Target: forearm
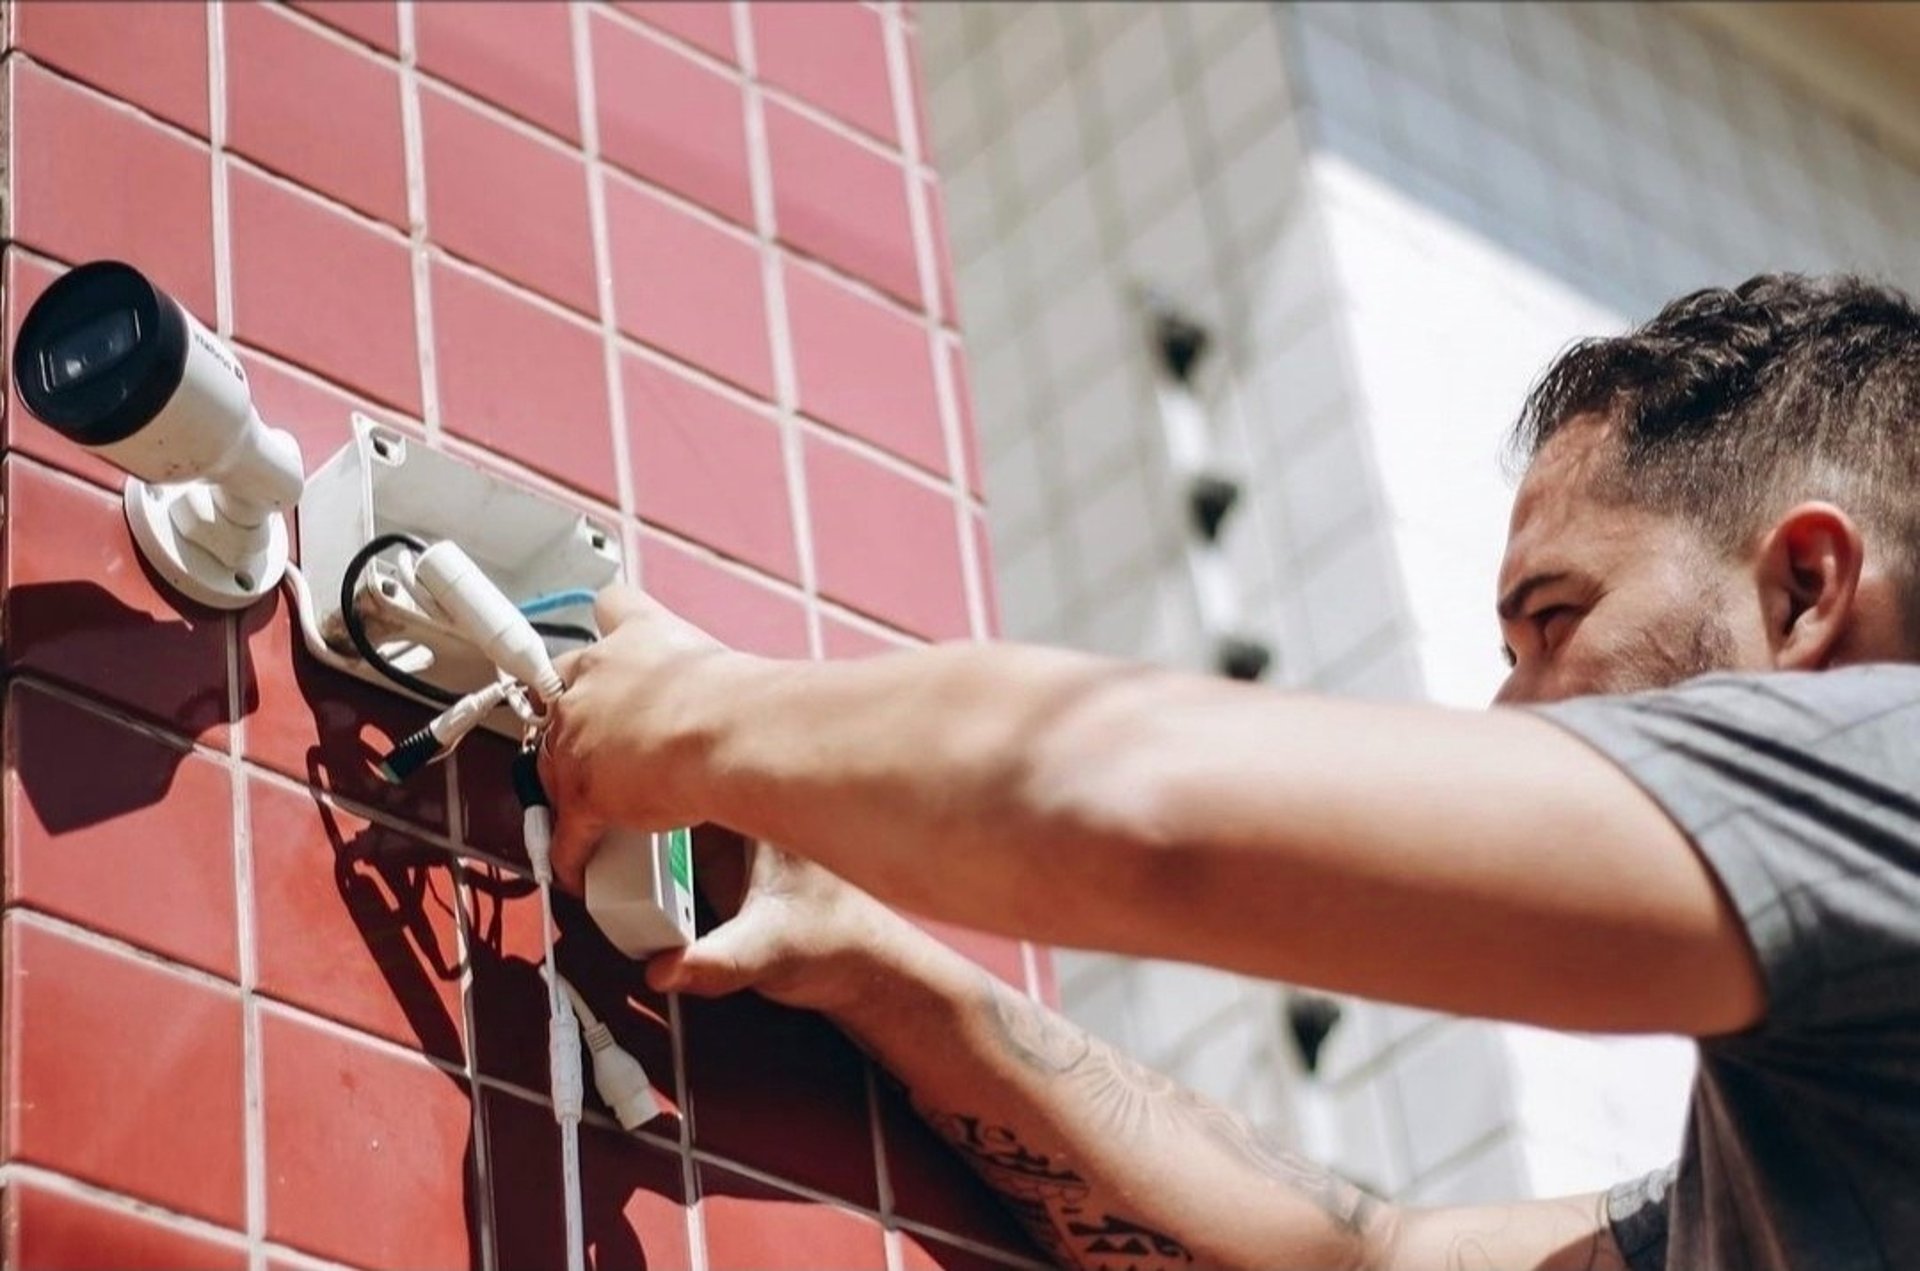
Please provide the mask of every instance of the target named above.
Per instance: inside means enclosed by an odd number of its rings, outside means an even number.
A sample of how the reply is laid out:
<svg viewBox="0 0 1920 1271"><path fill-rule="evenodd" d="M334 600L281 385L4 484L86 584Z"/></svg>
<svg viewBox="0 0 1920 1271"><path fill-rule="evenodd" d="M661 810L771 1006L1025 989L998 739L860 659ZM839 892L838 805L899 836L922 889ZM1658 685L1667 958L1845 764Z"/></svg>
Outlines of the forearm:
<svg viewBox="0 0 1920 1271"><path fill-rule="evenodd" d="M1751 1021L1757 982L1736 925L1705 867L1664 813L1623 773L1551 723L1516 711L1471 712L1314 698L1051 650L1006 646L950 646L831 666L740 663L718 684L686 689L706 716L700 814L808 856L891 903L939 918L1041 941L1202 962L1261 976L1445 1010L1581 1029L1724 1031ZM1660 971L1655 995L1622 965Z"/></svg>
<svg viewBox="0 0 1920 1271"><path fill-rule="evenodd" d="M812 858L891 903L948 920L1057 942L1105 934L1139 920L1132 900L1151 851L1143 810L1089 785L1086 778L1108 770L1113 751L1138 749L1128 721L1136 683L1210 685L1204 680L1073 653L1020 646L945 646L858 662L823 665L756 662L725 667L713 686L696 690L710 751L699 768L708 784L697 799L703 815Z"/></svg>
<svg viewBox="0 0 1920 1271"><path fill-rule="evenodd" d="M1232 1115L1141 1066L929 941L904 943L871 991L831 1016L905 1087L916 1109L1004 1200L1040 1244L1064 1266L1079 1268L1307 1267L1336 1269L1371 1267L1390 1241L1393 1212L1335 1174L1266 1146Z"/></svg>

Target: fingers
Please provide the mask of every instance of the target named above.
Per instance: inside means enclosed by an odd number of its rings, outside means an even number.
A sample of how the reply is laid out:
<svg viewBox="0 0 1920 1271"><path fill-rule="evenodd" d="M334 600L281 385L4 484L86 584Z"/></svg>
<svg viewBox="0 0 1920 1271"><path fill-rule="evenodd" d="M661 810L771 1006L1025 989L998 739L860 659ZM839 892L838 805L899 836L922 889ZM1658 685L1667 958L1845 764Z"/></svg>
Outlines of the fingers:
<svg viewBox="0 0 1920 1271"><path fill-rule="evenodd" d="M687 948L660 955L648 964L646 977L650 987L660 992L677 992L706 997L723 995L752 987L769 966L774 952L772 933L767 924L750 914L719 926Z"/></svg>
<svg viewBox="0 0 1920 1271"><path fill-rule="evenodd" d="M624 584L613 584L600 591L596 597L594 607L595 622L603 636L609 635L624 623L644 613L650 603L642 592Z"/></svg>
<svg viewBox="0 0 1920 1271"><path fill-rule="evenodd" d="M576 676L577 670L583 657L584 650L573 650L553 658L553 665L563 684L571 686Z"/></svg>
<svg viewBox="0 0 1920 1271"><path fill-rule="evenodd" d="M555 881L566 891L576 896L584 896L585 870L594 850L607 830L606 825L590 817L576 813L557 813L553 833L551 858Z"/></svg>

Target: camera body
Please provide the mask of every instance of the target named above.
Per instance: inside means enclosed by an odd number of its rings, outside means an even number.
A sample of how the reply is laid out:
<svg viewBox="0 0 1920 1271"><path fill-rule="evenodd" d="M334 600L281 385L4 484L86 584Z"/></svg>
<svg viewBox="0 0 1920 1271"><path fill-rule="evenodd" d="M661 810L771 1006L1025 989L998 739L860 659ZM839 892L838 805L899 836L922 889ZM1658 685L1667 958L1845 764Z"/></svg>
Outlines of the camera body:
<svg viewBox="0 0 1920 1271"><path fill-rule="evenodd" d="M288 540L284 511L298 502L306 481L299 446L291 435L265 426L254 409L245 370L218 337L134 268L119 262L99 261L77 267L54 282L29 310L16 341L11 367L21 400L34 416L76 443L95 451L130 474L125 496L130 527L151 564L169 583L194 600L218 608L244 608L276 587L287 566Z"/></svg>

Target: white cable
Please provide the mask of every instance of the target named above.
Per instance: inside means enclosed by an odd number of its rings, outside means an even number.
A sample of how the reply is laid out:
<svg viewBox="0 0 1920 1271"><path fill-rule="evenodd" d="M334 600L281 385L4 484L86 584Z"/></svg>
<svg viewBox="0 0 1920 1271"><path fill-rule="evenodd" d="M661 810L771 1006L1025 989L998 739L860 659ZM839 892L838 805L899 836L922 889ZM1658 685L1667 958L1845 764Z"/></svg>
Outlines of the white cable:
<svg viewBox="0 0 1920 1271"><path fill-rule="evenodd" d="M285 571L285 582L291 594L295 619L306 647L315 659L332 668L356 676L362 672L363 664L340 653L327 644L318 628L313 599L309 584L298 567L290 564Z"/></svg>
<svg viewBox="0 0 1920 1271"><path fill-rule="evenodd" d="M575 987L563 976L557 976L581 1025L592 1065L596 1089L624 1129L632 1131L661 1115L663 1110L640 1061L619 1045L604 1022L598 1019Z"/></svg>
<svg viewBox="0 0 1920 1271"><path fill-rule="evenodd" d="M508 701L513 686L510 681L497 680L486 687L469 694L437 716L427 727L445 752L450 752L494 710Z"/></svg>
<svg viewBox="0 0 1920 1271"><path fill-rule="evenodd" d="M561 1132L563 1184L566 1211L567 1271L585 1271L584 1252L585 1240L578 1135L584 1100L580 1028L559 975L554 970L554 927L551 898L551 814L549 808L536 803L523 810L523 836L540 895L544 959L543 974L548 986L549 1008L550 1090Z"/></svg>

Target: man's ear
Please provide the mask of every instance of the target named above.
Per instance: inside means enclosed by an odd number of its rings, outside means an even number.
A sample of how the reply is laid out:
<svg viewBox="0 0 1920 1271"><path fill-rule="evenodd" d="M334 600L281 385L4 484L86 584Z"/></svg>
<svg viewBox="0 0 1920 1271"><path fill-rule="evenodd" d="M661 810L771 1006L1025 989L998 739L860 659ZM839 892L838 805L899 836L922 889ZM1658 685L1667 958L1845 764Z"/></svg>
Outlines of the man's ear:
<svg viewBox="0 0 1920 1271"><path fill-rule="evenodd" d="M1816 670L1829 664L1854 617L1854 610L1864 559L1865 546L1858 528L1842 510L1830 503L1809 500L1788 510L1762 541L1758 570L1770 646L1777 670Z"/></svg>

